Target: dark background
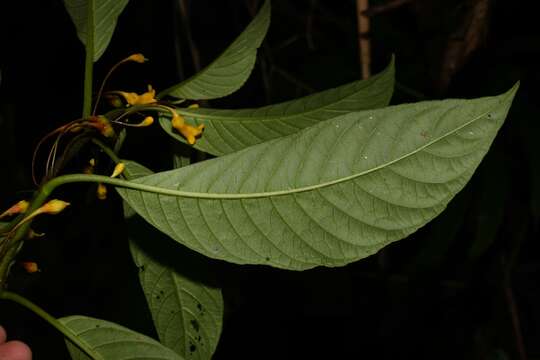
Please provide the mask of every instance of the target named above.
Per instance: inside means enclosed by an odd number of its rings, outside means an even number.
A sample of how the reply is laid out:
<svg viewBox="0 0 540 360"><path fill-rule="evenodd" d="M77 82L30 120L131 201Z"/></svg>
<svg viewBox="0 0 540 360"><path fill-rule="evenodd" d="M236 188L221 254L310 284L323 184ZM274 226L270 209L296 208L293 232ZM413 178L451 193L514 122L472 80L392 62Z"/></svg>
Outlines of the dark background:
<svg viewBox="0 0 540 360"><path fill-rule="evenodd" d="M297 273L268 268L213 262L209 264L221 280L226 304L225 326L215 359L291 359L295 358L336 359L540 359L539 222L540 218L539 113L538 93L540 42L537 13L532 8L533 0L412 0L398 8L372 15L371 34L373 73L387 66L392 54L396 55L397 84L392 104L450 97L476 97L500 94L520 79L521 86L509 115L492 148L465 189L459 193L442 215L408 238L387 247L377 255L342 268L318 269ZM84 52L61 0L11 2L12 8L1 10L0 85L0 204L3 209L32 190L30 165L33 147L45 133L80 116ZM82 314L110 320L154 336L135 268L129 256L119 200L112 192L107 201L99 202L87 186L65 188L62 195L75 204L63 214L34 225L48 236L26 244L19 258L38 262L43 272L30 275L14 265L9 287L34 301L55 316ZM213 107L254 107L290 99L359 79L355 1L349 0L272 0L272 23L254 70L245 87L233 95L210 103ZM120 69L111 79L110 88L142 92L150 82L158 91L185 78L217 56L247 25L258 1L188 0L188 15L183 17L177 1L131 0L120 19L110 47L95 67L95 78L100 80L114 63L134 52L143 52L151 61L145 65L129 64ZM13 303L0 303L0 320L12 338L24 340L34 349L35 359L67 359L62 337L46 323ZM124 154L156 170L167 168L170 140L156 128L130 136ZM371 0L372 10L390 1Z"/></svg>

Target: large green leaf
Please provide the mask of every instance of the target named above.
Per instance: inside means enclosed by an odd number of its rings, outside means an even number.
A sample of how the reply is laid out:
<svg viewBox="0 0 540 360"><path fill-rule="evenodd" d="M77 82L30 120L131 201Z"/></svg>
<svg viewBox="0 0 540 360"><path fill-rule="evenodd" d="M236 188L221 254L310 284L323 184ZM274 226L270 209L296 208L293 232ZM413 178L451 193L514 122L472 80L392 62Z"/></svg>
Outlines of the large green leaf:
<svg viewBox="0 0 540 360"><path fill-rule="evenodd" d="M184 116L189 124L205 124L205 130L203 136L195 143L195 148L217 156L234 152L253 145L279 137L292 134L302 129L349 112L380 108L388 105L392 96L394 85L394 63L393 59L385 70L369 79L357 81L298 99L255 109L246 109L234 110L177 108L178 112ZM182 142L186 142L184 138L172 129L170 118L160 118L160 124L167 133Z"/></svg>
<svg viewBox="0 0 540 360"><path fill-rule="evenodd" d="M186 80L163 91L158 96L160 98L167 95L185 99L194 99L198 100L219 98L231 94L240 88L248 78L254 66L256 60L257 50L260 46L265 36L269 26L271 9L269 0L266 0L256 16L247 27L222 54L206 67L196 74Z"/></svg>
<svg viewBox="0 0 540 360"><path fill-rule="evenodd" d="M106 49L112 37L116 25L117 19L127 4L129 0L64 0L65 6L76 28L79 39L85 46L87 50L93 53L93 61L95 62L99 59ZM87 42L89 35L92 39L91 44Z"/></svg>
<svg viewBox="0 0 540 360"><path fill-rule="evenodd" d="M92 351L91 358L68 340L65 340L72 359L86 360L90 359L94 360L139 359L137 360L148 359L157 360L159 359L182 360L182 357L154 340L146 336L135 332L122 326L106 321L84 316L68 316L58 320L71 331L83 343Z"/></svg>
<svg viewBox="0 0 540 360"><path fill-rule="evenodd" d="M273 140L221 157L183 168L155 174L134 180L138 189L118 189L125 200L150 223L177 241L207 256L241 264L254 263L299 270L319 266L338 266L369 256L390 243L403 238L415 231L441 212L454 195L464 186L485 154L504 120L518 85L501 96L467 100L431 101L347 114L305 129L295 134Z"/></svg>
<svg viewBox="0 0 540 360"><path fill-rule="evenodd" d="M207 260L183 247L177 246L166 236L151 226L129 208L129 205L125 205L131 253L139 271L139 279L147 300L158 335L162 344L172 349L187 359L210 359L216 348L221 333L223 314L223 301L220 289L212 285L212 277L208 270L210 265ZM153 173L135 162L126 162L126 173L132 178Z"/></svg>

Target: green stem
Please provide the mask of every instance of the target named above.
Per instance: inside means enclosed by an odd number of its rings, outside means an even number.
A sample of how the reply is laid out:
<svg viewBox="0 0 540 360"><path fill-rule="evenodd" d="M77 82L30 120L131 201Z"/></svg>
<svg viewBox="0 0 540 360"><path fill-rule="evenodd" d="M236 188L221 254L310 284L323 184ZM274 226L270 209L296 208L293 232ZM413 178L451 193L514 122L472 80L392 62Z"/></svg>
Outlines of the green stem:
<svg viewBox="0 0 540 360"><path fill-rule="evenodd" d="M87 118L91 115L92 92L93 70L94 42L93 31L90 30L94 28L94 0L89 0L88 5L89 9L87 9L87 34L85 47L86 51L85 62L84 90L83 105L83 118Z"/></svg>
<svg viewBox="0 0 540 360"><path fill-rule="evenodd" d="M101 141L95 138L92 138L92 142L102 149L105 153L105 154L111 158L111 160L117 163L121 162L121 159L117 156L116 152L106 145Z"/></svg>
<svg viewBox="0 0 540 360"><path fill-rule="evenodd" d="M114 154L118 154L120 151L124 143L127 133L126 129L122 129L119 134L116 142L113 149Z"/></svg>
<svg viewBox="0 0 540 360"><path fill-rule="evenodd" d="M41 308L27 299L15 293L8 291L0 291L0 299L10 300L19 304L33 312L46 321L64 335L68 339L83 351L87 355L94 359L98 359L100 358L99 354L96 354L88 345L83 342L58 320L46 312Z"/></svg>

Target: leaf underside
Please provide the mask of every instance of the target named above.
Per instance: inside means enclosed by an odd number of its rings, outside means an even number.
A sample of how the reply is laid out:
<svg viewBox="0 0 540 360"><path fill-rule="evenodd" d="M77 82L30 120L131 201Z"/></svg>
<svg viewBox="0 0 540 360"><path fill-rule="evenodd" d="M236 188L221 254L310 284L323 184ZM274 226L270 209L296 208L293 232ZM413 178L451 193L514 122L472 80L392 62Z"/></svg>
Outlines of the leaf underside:
<svg viewBox="0 0 540 360"><path fill-rule="evenodd" d="M366 80L357 81L301 98L286 102L254 109L225 110L204 108L200 109L180 108L176 110L184 116L187 122L193 125L205 124L205 130L203 135L193 146L199 150L218 156L234 152L250 146L283 136L290 135L302 129L332 118L351 112L384 107L389 104L394 89L394 59L384 71ZM161 117L160 124L167 133L176 139L185 143L187 141L173 129L169 118Z"/></svg>
<svg viewBox="0 0 540 360"><path fill-rule="evenodd" d="M246 28L224 52L210 64L199 72L186 80L161 92L157 97L161 98L166 95L184 99L189 99L198 100L219 98L231 94L237 90L243 85L250 75L252 71L256 60L257 50L260 46L265 36L269 26L271 9L269 0L266 0L256 16Z"/></svg>
<svg viewBox="0 0 540 360"><path fill-rule="evenodd" d="M58 320L93 351L93 357L90 357L68 340L65 340L72 359L77 360L84 360L135 359L140 360L144 359L165 360L182 360L183 358L171 350L165 347L158 342L144 335L135 332L122 326L106 321L84 316L68 316Z"/></svg>
<svg viewBox="0 0 540 360"><path fill-rule="evenodd" d="M448 100L416 103L348 114L323 122L292 135L273 140L221 157L183 168L143 177L134 181L146 186L148 191L119 189L120 193L131 206L150 223L180 243L207 256L240 264L266 264L282 268L300 270L319 266L340 266L368 256L394 241L404 238L439 214L455 194L463 188L487 151L504 120L518 85L503 95L470 100Z"/></svg>
<svg viewBox="0 0 540 360"><path fill-rule="evenodd" d="M86 46L88 31L93 32L93 61L96 62L102 55L106 49L112 37L116 25L117 19L127 4L129 0L64 0L65 6L76 28L78 37L82 43ZM88 11L93 11L93 19L94 23L89 30L88 21Z"/></svg>
<svg viewBox="0 0 540 360"><path fill-rule="evenodd" d="M209 264L207 260L183 247L178 246L165 235L148 224L125 204L130 248L135 263L139 269L139 279L149 306L157 333L162 344L188 359L210 359L216 348L222 330L223 302L221 291L216 287L207 284L213 282L208 270ZM135 162L126 162L126 172L131 179L153 173Z"/></svg>

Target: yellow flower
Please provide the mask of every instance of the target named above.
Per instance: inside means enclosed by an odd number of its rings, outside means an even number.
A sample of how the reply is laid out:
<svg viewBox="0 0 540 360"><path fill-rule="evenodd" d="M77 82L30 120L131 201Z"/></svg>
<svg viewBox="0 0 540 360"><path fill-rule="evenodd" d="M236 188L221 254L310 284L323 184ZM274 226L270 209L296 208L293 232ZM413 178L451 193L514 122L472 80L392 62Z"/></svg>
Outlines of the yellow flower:
<svg viewBox="0 0 540 360"><path fill-rule="evenodd" d="M142 105L156 103L157 101L155 98L156 93L155 89L153 89L151 85L148 85L148 91L140 95L136 93L132 92L126 92L122 91L114 92L120 95L124 98L128 105Z"/></svg>
<svg viewBox="0 0 540 360"><path fill-rule="evenodd" d="M0 218L17 214L24 213L27 209L29 205L28 201L24 200L21 200L12 206L1 214L0 213Z"/></svg>
<svg viewBox="0 0 540 360"><path fill-rule="evenodd" d="M154 122L154 120L152 116L147 116L143 121L138 124L132 126L137 127L144 127L152 125Z"/></svg>
<svg viewBox="0 0 540 360"><path fill-rule="evenodd" d="M124 58L123 62L132 61L139 63L143 63L148 60L144 57L144 55L140 53L136 53L131 55L125 59Z"/></svg>
<svg viewBox="0 0 540 360"><path fill-rule="evenodd" d="M204 124L201 124L196 127L186 124L183 117L175 112L173 112L173 116L171 120L171 124L173 128L177 130L184 138L186 138L187 142L192 145L196 142L196 137L202 134L204 128Z"/></svg>
<svg viewBox="0 0 540 360"><path fill-rule="evenodd" d="M39 214L43 213L50 214L57 214L64 210L66 207L70 205L70 203L58 199L54 199L49 201L36 210L34 213ZM33 213L30 217L35 216Z"/></svg>
<svg viewBox="0 0 540 360"><path fill-rule="evenodd" d="M118 163L117 163L115 167L111 176L109 177L113 178L117 177L119 175L123 172L125 168L125 164L120 162Z"/></svg>
<svg viewBox="0 0 540 360"><path fill-rule="evenodd" d="M21 262L22 267L29 273L33 273L41 271L40 270L36 262Z"/></svg>
<svg viewBox="0 0 540 360"><path fill-rule="evenodd" d="M196 141L196 137L197 137L202 134L202 133L204 129L204 124L201 124L196 127L187 124L182 127L182 128L178 129L178 130L187 140L189 144L193 145Z"/></svg>
<svg viewBox="0 0 540 360"><path fill-rule="evenodd" d="M173 112L173 116L171 122L172 127L186 138L187 142L191 145L195 144L195 140L197 136L201 135L204 129L204 123L196 127L186 124L183 117L175 112Z"/></svg>
<svg viewBox="0 0 540 360"><path fill-rule="evenodd" d="M105 200L107 197L107 190L106 186L102 183L99 183L96 192L97 198L100 200Z"/></svg>

